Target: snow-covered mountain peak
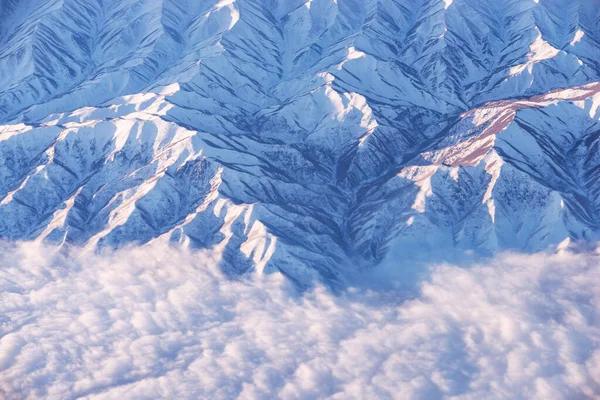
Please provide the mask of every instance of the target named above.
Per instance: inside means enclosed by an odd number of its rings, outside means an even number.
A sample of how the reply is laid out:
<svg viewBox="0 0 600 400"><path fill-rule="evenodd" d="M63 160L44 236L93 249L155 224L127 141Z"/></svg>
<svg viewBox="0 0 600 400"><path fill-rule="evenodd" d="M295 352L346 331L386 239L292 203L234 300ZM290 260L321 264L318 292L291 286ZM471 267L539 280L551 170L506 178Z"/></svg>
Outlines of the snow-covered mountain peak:
<svg viewBox="0 0 600 400"><path fill-rule="evenodd" d="M259 0L161 1L5 0L0 2L0 191L0 237L94 247L163 241L190 247L213 249L227 273L279 270L303 284L317 278L333 283L342 281L347 270L370 268L392 260L427 261L430 250L443 257L459 256L466 250L483 256L503 249L540 250L566 241L594 240L600 228L600 187L597 183L600 88L600 5L597 1L531 0L336 0L287 1Z"/></svg>

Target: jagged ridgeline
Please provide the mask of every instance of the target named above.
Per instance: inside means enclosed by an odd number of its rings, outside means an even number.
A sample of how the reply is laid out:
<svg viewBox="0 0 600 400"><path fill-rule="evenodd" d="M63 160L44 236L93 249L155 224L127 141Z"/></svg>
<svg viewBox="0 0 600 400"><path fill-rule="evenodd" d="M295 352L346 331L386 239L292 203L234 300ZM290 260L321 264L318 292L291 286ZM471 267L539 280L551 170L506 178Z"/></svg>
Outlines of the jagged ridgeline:
<svg viewBox="0 0 600 400"><path fill-rule="evenodd" d="M600 230L600 109L600 0L319 0L299 1L251 0L0 0L0 239L39 240L84 246L121 246L158 240L214 250L224 271L233 274L279 270L304 285L316 278L333 284L341 282L347 273L385 263L427 259L433 250L441 258L469 250L484 256L506 248L533 252L570 240L595 240Z"/></svg>

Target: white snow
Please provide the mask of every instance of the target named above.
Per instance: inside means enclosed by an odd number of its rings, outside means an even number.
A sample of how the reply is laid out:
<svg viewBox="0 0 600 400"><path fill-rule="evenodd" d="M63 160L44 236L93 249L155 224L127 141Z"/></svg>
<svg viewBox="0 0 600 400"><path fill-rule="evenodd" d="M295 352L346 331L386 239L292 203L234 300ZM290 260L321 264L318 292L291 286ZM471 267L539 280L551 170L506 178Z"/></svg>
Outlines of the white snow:
<svg viewBox="0 0 600 400"><path fill-rule="evenodd" d="M533 67L536 63L556 57L560 52L560 50L556 49L543 39L542 35L538 28L536 28L538 33L536 40L530 45L530 50L527 56L527 62L510 68L510 75L513 76L520 74L526 69L531 75Z"/></svg>
<svg viewBox="0 0 600 400"><path fill-rule="evenodd" d="M491 177L490 182L483 197L482 203L487 205L493 223L494 221L495 223L496 209L494 201L492 197L494 188L498 180L501 173L503 162L501 158L496 152L491 152L484 160L486 167L486 171Z"/></svg>
<svg viewBox="0 0 600 400"><path fill-rule="evenodd" d="M325 281L340 282L353 267L374 265L400 247L403 258L420 253L421 246L438 251L442 244L485 254L512 248L533 252L561 242L568 236L585 237L596 234L600 202L593 132L598 132L599 81L597 33L583 15L597 15L597 6L585 0L573 0L568 10L521 0L442 1L374 0L321 0L95 1L32 0L3 2L0 29L0 237L14 240L47 239L87 245L114 245L161 240L222 251L226 257L221 266L231 273L280 269L304 285L317 275ZM499 164L486 170L486 157L503 146L503 174L498 175ZM577 155L565 160L557 149L577 150ZM340 269L338 260L346 259L350 266ZM518 128L525 118L531 129Z"/></svg>
<svg viewBox="0 0 600 400"><path fill-rule="evenodd" d="M361 58L366 57L366 53L356 50L354 46L352 46L347 49L347 55L345 58L337 67L338 70L341 70L345 64L349 61Z"/></svg>
<svg viewBox="0 0 600 400"><path fill-rule="evenodd" d="M579 42L580 42L583 37L585 33L580 29L578 30L577 30L572 41L570 43L571 46L573 46Z"/></svg>

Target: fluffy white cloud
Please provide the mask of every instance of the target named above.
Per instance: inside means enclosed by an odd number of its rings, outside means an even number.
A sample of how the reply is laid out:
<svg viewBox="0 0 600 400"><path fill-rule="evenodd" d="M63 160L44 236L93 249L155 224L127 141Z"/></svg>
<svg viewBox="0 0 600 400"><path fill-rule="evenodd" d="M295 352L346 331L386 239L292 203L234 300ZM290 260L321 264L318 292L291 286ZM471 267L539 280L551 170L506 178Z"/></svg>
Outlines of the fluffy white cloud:
<svg viewBox="0 0 600 400"><path fill-rule="evenodd" d="M568 399L600 397L600 264L597 256L570 255L503 255L487 265L464 269L449 265L436 267L411 301L389 291L381 292L351 290L335 296L322 287L301 295L279 275L228 280L219 273L209 255L175 250L158 245L98 255L77 251L65 256L50 248L29 243L0 249L0 398L10 399L33 398L56 399L190 399L347 398L372 399L433 399L446 397L461 399Z"/></svg>

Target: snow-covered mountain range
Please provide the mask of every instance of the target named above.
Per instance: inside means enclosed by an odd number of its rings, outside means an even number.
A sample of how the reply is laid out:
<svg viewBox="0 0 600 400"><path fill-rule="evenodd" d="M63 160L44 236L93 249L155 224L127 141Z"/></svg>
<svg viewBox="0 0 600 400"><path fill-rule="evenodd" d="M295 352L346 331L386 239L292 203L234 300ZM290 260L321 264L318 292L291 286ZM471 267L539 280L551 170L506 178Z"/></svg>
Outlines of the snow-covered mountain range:
<svg viewBox="0 0 600 400"><path fill-rule="evenodd" d="M335 285L348 273L389 262L397 263L448 258L467 252L487 256L505 248L528 252L600 239L600 0L0 0L0 239L37 240L91 247L163 241L213 250L227 274L279 270L302 285L318 279Z"/></svg>

